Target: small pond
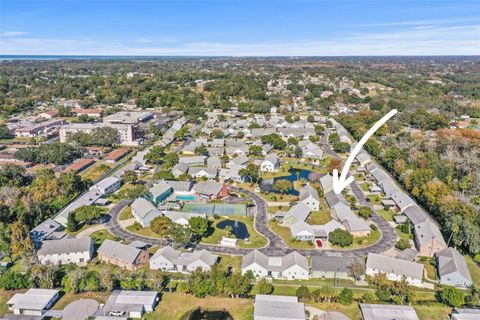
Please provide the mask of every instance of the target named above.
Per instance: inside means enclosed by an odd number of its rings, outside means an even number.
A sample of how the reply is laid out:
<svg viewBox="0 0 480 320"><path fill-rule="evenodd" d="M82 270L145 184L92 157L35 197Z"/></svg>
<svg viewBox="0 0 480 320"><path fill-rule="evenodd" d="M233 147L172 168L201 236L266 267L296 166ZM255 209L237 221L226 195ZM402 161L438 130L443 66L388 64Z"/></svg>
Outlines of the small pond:
<svg viewBox="0 0 480 320"><path fill-rule="evenodd" d="M279 180L287 180L293 183L297 181L302 179L307 180L309 176L312 171L304 169L289 169L289 175L274 178L270 179L262 180L260 184L260 189L264 191L279 193L273 189L274 183ZM293 188L286 194L297 196L299 195L299 192Z"/></svg>
<svg viewBox="0 0 480 320"><path fill-rule="evenodd" d="M245 224L241 222L235 220L231 220L227 219L227 220L222 221L217 224L217 227L221 229L225 229L227 226L231 226L233 230L232 232L233 234L238 239L242 240L250 237L248 230Z"/></svg>
<svg viewBox="0 0 480 320"><path fill-rule="evenodd" d="M182 319L185 320L233 320L232 316L227 312L225 311L213 311L203 310L199 308L192 311L185 315Z"/></svg>

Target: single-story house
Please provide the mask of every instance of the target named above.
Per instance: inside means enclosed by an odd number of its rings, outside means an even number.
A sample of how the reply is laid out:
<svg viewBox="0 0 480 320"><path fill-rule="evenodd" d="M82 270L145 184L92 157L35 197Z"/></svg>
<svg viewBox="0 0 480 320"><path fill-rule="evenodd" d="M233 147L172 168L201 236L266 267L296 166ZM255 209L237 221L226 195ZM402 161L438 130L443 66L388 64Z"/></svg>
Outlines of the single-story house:
<svg viewBox="0 0 480 320"><path fill-rule="evenodd" d="M199 178L202 177L210 179L215 179L219 171L215 168L203 167L189 167L188 174L193 177Z"/></svg>
<svg viewBox="0 0 480 320"><path fill-rule="evenodd" d="M261 295L258 294L255 296L253 320L305 320L306 318L305 308L304 304L299 302L297 297L285 296Z"/></svg>
<svg viewBox="0 0 480 320"><path fill-rule="evenodd" d="M139 224L144 228L149 227L152 220L161 215L161 211L154 205L151 202L144 198L137 198L131 205L131 211L132 215Z"/></svg>
<svg viewBox="0 0 480 320"><path fill-rule="evenodd" d="M228 195L228 189L226 185L226 184L213 181L203 181L205 182L200 182L196 184L193 188L193 191L202 197L204 197L210 199L222 198Z"/></svg>
<svg viewBox="0 0 480 320"><path fill-rule="evenodd" d="M149 189L149 193L147 194L147 198L151 201L157 205L158 205L168 198L173 191L172 187L164 181L160 181L160 182L155 184Z"/></svg>
<svg viewBox="0 0 480 320"><path fill-rule="evenodd" d="M192 252L183 252L176 250L169 246L165 246L157 251L150 259L150 269L157 270L179 272L190 273L198 269L202 269L204 271L209 271L214 264L218 261L218 256L213 254L206 250L195 250Z"/></svg>
<svg viewBox="0 0 480 320"><path fill-rule="evenodd" d="M473 283L471 275L466 262L465 257L453 248L447 248L443 250L436 253L437 261L437 268L440 279L440 284L462 288L466 288L470 287Z"/></svg>
<svg viewBox="0 0 480 320"><path fill-rule="evenodd" d="M50 218L49 218L44 221L38 225L30 232L30 236L35 245L39 245L42 241L47 240L56 240L64 237L67 233L59 231L63 229L63 227L61 224Z"/></svg>
<svg viewBox="0 0 480 320"><path fill-rule="evenodd" d="M398 320L419 320L415 310L412 306L401 305L385 304L366 304L360 303L359 305L364 320L389 320L393 319Z"/></svg>
<svg viewBox="0 0 480 320"><path fill-rule="evenodd" d="M97 251L98 256L99 260L125 268L129 270L136 270L148 262L149 258L149 254L147 251L139 249L110 240L106 239L102 244Z"/></svg>
<svg viewBox="0 0 480 320"><path fill-rule="evenodd" d="M355 280L350 273L350 267L354 264L356 260L361 263L364 264L363 260L351 257L322 256L312 256L312 268L311 278L334 278L351 280Z"/></svg>
<svg viewBox="0 0 480 320"><path fill-rule="evenodd" d="M58 300L59 296L59 290L45 289L39 289L33 288L24 293L17 293L9 300L7 302L8 309L16 315L21 315L42 316L46 311L52 307L54 303Z"/></svg>
<svg viewBox="0 0 480 320"><path fill-rule="evenodd" d="M114 192L120 188L122 180L119 178L111 176L106 178L102 180L90 187L90 190L97 190L104 196Z"/></svg>
<svg viewBox="0 0 480 320"><path fill-rule="evenodd" d="M425 221L415 224L414 225L414 239L415 245L420 254L420 255L433 257L435 253L448 248L441 233L437 225L430 219L426 219Z"/></svg>
<svg viewBox="0 0 480 320"><path fill-rule="evenodd" d="M243 274L251 271L255 277L260 278L270 277L273 278L282 278L290 280L297 279L309 279L309 267L307 258L295 251L283 256L267 256L257 250L254 250L243 256L241 268Z"/></svg>
<svg viewBox="0 0 480 320"><path fill-rule="evenodd" d="M158 293L153 291L144 291L116 290L111 293L104 306L101 313L107 316L115 317L121 317L138 319L143 317L144 313L152 312L159 301ZM118 318L111 318L116 319Z"/></svg>
<svg viewBox="0 0 480 320"><path fill-rule="evenodd" d="M184 163L190 166L195 165L204 165L206 160L206 156L193 156L189 157L180 157L178 161L180 163Z"/></svg>
<svg viewBox="0 0 480 320"><path fill-rule="evenodd" d="M407 282L411 285L416 286L423 286L423 278L424 266L425 265L388 256L373 253L369 253L367 258L366 267L366 274L372 276L381 273L385 273L388 280L398 281L405 277Z"/></svg>

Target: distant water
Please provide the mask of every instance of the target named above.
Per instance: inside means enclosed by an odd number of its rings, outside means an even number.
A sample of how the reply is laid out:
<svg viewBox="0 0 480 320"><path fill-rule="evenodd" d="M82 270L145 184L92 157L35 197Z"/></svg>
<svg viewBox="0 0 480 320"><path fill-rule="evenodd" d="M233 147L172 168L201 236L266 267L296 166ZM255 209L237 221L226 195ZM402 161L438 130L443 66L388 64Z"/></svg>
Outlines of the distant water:
<svg viewBox="0 0 480 320"><path fill-rule="evenodd" d="M193 59L214 59L225 58L223 57L212 57L190 56L112 56L104 55L106 56L98 55L0 55L0 60L170 60Z"/></svg>

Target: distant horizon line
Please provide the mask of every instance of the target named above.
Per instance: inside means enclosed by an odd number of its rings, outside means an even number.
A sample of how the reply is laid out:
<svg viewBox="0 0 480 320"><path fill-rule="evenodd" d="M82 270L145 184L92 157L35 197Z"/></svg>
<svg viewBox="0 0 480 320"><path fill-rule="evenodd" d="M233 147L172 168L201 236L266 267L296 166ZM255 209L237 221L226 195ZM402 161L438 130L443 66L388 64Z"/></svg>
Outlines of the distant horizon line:
<svg viewBox="0 0 480 320"><path fill-rule="evenodd" d="M135 55L111 54L0 54L0 57L160 57L158 58L167 57L197 57L220 58L228 57L229 58L318 58L341 57L480 57L480 54L419 54L407 55L403 54L397 55L184 55L180 54L176 55L141 55L143 54Z"/></svg>

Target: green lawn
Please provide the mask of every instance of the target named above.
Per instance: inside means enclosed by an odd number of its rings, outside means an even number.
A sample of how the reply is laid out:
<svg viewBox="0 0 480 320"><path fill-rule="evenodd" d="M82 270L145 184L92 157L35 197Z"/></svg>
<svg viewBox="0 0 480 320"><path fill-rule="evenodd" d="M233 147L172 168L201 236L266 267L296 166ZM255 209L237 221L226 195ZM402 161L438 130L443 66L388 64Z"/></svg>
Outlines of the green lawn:
<svg viewBox="0 0 480 320"><path fill-rule="evenodd" d="M452 309L448 307L437 304L433 305L414 305L413 307L415 310L420 320L442 320L449 319L449 314L451 313Z"/></svg>
<svg viewBox="0 0 480 320"><path fill-rule="evenodd" d="M204 309L215 310L225 310L230 313L234 320L248 320L252 319L253 311L253 299L237 299L213 297L207 297L203 299L197 298L191 295L176 293L164 293L155 311L145 315L144 320L178 320L189 311L200 307Z"/></svg>
<svg viewBox="0 0 480 320"><path fill-rule="evenodd" d="M115 238L109 231L105 230L100 230L91 234L90 237L94 240L94 244L97 249L103 242L103 241L108 239L110 240L114 240Z"/></svg>
<svg viewBox="0 0 480 320"><path fill-rule="evenodd" d="M428 279L435 280L437 279L437 272L435 264L435 258L421 257L419 260L419 262L423 264L427 274Z"/></svg>
<svg viewBox="0 0 480 320"><path fill-rule="evenodd" d="M118 219L121 220L126 220L132 218L133 218L131 211L131 207L127 206L122 210L118 216Z"/></svg>
<svg viewBox="0 0 480 320"><path fill-rule="evenodd" d="M343 314L352 320L358 320L362 319L360 310L358 305L359 304L355 302L350 305L346 306L341 304L337 302L326 302L324 303L308 303L308 305L310 305L325 311L334 311L339 312Z"/></svg>
<svg viewBox="0 0 480 320"><path fill-rule="evenodd" d="M100 303L105 303L110 294L110 292L83 292L85 293L80 293L76 294L72 293L65 293L56 303L53 308L55 310L62 310L68 305L72 302L81 299L93 299Z"/></svg>
<svg viewBox="0 0 480 320"><path fill-rule="evenodd" d="M474 262L470 256L465 256L468 268L469 268L473 282L475 286L480 286L480 269L479 265Z"/></svg>
<svg viewBox="0 0 480 320"><path fill-rule="evenodd" d="M320 211L314 211L311 213L306 221L308 224L315 225L323 225L327 223L331 220L332 220L330 213L328 210L324 210Z"/></svg>
<svg viewBox="0 0 480 320"><path fill-rule="evenodd" d="M294 249L310 249L314 247L314 246L311 242L299 241L292 241L291 233L289 228L287 227L282 226L278 225L276 221L272 220L268 220L268 227L274 232L280 236L288 246Z"/></svg>
<svg viewBox="0 0 480 320"><path fill-rule="evenodd" d="M10 312L8 309L7 302L16 292L12 291L8 291L0 290L0 317L2 317L6 314Z"/></svg>
<svg viewBox="0 0 480 320"><path fill-rule="evenodd" d="M149 237L158 238L160 237L149 228L142 228L142 226L136 222L133 225L126 227L127 230L134 233Z"/></svg>
<svg viewBox="0 0 480 320"><path fill-rule="evenodd" d="M241 270L241 265L242 257L240 256L236 256L224 254L219 254L220 259L218 265L226 270L228 267L232 267L236 272L240 272Z"/></svg>
<svg viewBox="0 0 480 320"><path fill-rule="evenodd" d="M368 182L364 182L366 183L361 183L360 186L362 190L367 192L369 191L370 183Z"/></svg>
<svg viewBox="0 0 480 320"><path fill-rule="evenodd" d="M241 222L245 224L250 235L248 244L244 240L240 240L237 242L240 248L261 248L267 244L267 239L258 233L256 231L253 226L253 217L235 216L231 216L227 219ZM225 217L217 220L213 220L212 224L213 232L209 236L202 239L201 243L214 244L218 244L224 236L228 236L228 232L226 230L218 228L217 225L219 223L226 220Z"/></svg>
<svg viewBox="0 0 480 320"><path fill-rule="evenodd" d="M374 204L375 205L381 205L381 200L382 200L381 196L377 195L368 195L367 198L369 199L370 203Z"/></svg>
<svg viewBox="0 0 480 320"><path fill-rule="evenodd" d="M381 209L382 210L378 210L377 213L378 214L382 217L387 221L393 221L393 217L394 215L393 211L389 210Z"/></svg>
<svg viewBox="0 0 480 320"><path fill-rule="evenodd" d="M330 246L335 249L355 249L367 247L374 244L380 240L381 238L381 233L378 229L373 231L372 229L371 233L367 236L361 237L354 237L354 239L352 245L343 248L339 246L334 245Z"/></svg>

